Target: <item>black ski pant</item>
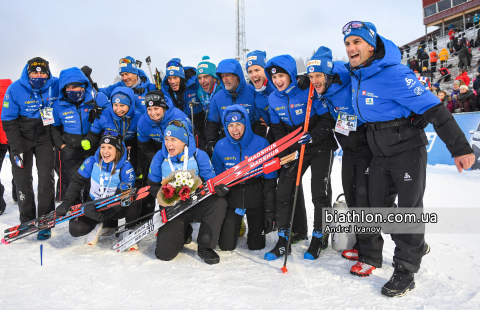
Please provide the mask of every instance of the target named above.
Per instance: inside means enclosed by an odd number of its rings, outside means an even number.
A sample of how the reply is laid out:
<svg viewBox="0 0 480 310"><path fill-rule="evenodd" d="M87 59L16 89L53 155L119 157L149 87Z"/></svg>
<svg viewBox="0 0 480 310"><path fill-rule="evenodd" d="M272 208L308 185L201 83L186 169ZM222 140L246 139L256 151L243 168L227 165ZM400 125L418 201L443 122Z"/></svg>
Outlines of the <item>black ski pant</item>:
<svg viewBox="0 0 480 310"><path fill-rule="evenodd" d="M392 203L395 197L395 193L398 193L398 208L402 208L404 212L414 212L414 210L423 210L423 197L426 185L427 152L425 146L421 146L390 156L374 156L370 165L369 184L369 199L371 208L379 208ZM419 224L413 229L424 232L413 234L390 234L396 245L393 260L399 265L412 272L418 272L423 255L425 224ZM372 265L378 268L382 267L382 251L384 242L381 234L361 234L359 261Z"/></svg>
<svg viewBox="0 0 480 310"><path fill-rule="evenodd" d="M185 212L166 224L158 230L155 254L158 259L165 261L169 261L175 258L184 246L185 239L185 235L188 225L193 222L201 222L197 240L198 245L206 248L215 249L217 245L223 220L225 216L227 206L227 202L225 198L212 195L201 202L189 210Z"/></svg>
<svg viewBox="0 0 480 310"><path fill-rule="evenodd" d="M141 208L141 204L137 202L133 202L130 206L126 207L118 206L112 208L101 212L106 215L105 223L109 221L117 221L120 219L125 218L126 222L132 221L138 218ZM95 220L89 218L85 216L81 216L69 221L69 230L70 234L74 237L78 237L86 235L92 231L99 222Z"/></svg>
<svg viewBox="0 0 480 310"><path fill-rule="evenodd" d="M436 64L438 63L434 62L431 62L430 64L431 70L433 73L436 72ZM433 85L433 81L431 81L432 83Z"/></svg>
<svg viewBox="0 0 480 310"><path fill-rule="evenodd" d="M60 173L59 177L61 186L61 196L62 200L64 199L69 185L72 180L73 175L76 173L87 157L83 158L67 157L68 153L60 151L59 153L60 163ZM73 202L74 205L79 203L86 202L89 198L90 184L89 182L83 186L83 192L79 192L79 193ZM64 149L68 147L69 146L65 146Z"/></svg>
<svg viewBox="0 0 480 310"><path fill-rule="evenodd" d="M51 138L45 141L37 142L36 146L23 153L24 169L20 168L15 164L13 164L13 174L17 188L17 193L20 217L20 222L23 223L35 219L37 216L34 192L33 189L33 178L32 174L33 158L35 155L38 178L38 217L47 214L55 209L54 198L55 198L54 167L55 154Z"/></svg>
<svg viewBox="0 0 480 310"><path fill-rule="evenodd" d="M359 156L354 154L353 151L349 152L344 150L342 161L342 184L346 203L349 208L369 208L368 193L369 167L373 156L364 155L366 156ZM352 249L359 251L359 235L356 233L356 242Z"/></svg>
<svg viewBox="0 0 480 310"><path fill-rule="evenodd" d="M246 214L248 226L247 245L250 250L262 250L265 246L264 221L265 208L260 208L246 209ZM220 234L220 238L218 244L222 251L232 251L236 248L239 236L239 232L241 224L242 216L237 214L233 208L228 208L223 223Z"/></svg>
<svg viewBox="0 0 480 310"><path fill-rule="evenodd" d="M4 212L6 207L6 203L3 197L5 189L0 179L0 214ZM0 172L1 170L3 165L3 161L5 157L6 153L8 149L8 144L0 144Z"/></svg>
<svg viewBox="0 0 480 310"><path fill-rule="evenodd" d="M332 196L330 175L334 156L332 151L328 151L305 155L302 168L301 177L310 166L311 168L311 181L312 201L315 207L314 218L314 228L321 229L322 225L322 208L331 207L332 200ZM293 198L292 193L294 193L297 173L298 168L289 170L290 169L281 168L276 194L277 202L277 217L279 229L289 229L290 225L291 214L293 209Z"/></svg>

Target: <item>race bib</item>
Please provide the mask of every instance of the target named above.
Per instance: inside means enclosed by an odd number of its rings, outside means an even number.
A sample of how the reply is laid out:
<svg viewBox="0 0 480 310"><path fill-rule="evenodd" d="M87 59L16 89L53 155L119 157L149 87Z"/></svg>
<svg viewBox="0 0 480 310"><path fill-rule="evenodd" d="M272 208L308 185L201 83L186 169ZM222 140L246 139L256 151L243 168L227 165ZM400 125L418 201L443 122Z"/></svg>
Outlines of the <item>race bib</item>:
<svg viewBox="0 0 480 310"><path fill-rule="evenodd" d="M336 122L335 131L341 134L348 136L350 131L356 131L357 127L357 117L354 115L350 115L344 112L339 112L338 117Z"/></svg>
<svg viewBox="0 0 480 310"><path fill-rule="evenodd" d="M45 126L53 124L55 121L54 122L53 112L53 108L45 108L42 110L41 108L40 112L42 119L44 127Z"/></svg>

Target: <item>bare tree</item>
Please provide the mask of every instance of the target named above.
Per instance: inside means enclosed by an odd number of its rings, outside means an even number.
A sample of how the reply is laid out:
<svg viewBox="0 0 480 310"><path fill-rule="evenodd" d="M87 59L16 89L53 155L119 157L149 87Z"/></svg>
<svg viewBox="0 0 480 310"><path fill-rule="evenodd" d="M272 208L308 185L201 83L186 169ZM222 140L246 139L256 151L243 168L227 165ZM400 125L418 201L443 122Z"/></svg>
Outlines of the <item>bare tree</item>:
<svg viewBox="0 0 480 310"><path fill-rule="evenodd" d="M120 75L116 75L116 77L114 79L113 84L115 84L121 81L121 79Z"/></svg>

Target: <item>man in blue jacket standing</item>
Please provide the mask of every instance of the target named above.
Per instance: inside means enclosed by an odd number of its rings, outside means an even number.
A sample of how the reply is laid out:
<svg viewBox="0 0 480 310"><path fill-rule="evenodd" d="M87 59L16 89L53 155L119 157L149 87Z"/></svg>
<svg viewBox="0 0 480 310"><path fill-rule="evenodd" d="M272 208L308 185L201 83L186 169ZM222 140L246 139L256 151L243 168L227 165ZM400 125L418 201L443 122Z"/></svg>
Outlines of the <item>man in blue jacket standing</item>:
<svg viewBox="0 0 480 310"><path fill-rule="evenodd" d="M423 211L423 197L426 181L427 152L425 146L429 142L415 114L422 114L428 122L432 123L436 132L455 159L455 163L459 171L470 168L474 161L473 151L460 128L444 105L430 92L425 90L412 71L400 63L400 52L394 43L378 35L376 28L372 23L357 21L348 23L343 27L344 41L349 61L347 67L352 75L352 103L355 113L362 122L366 122L368 143L373 155L369 173L369 201L372 208L383 207L385 199L392 195L392 183L398 194L398 207L406 212ZM390 234L396 245L393 261L395 266L394 274L382 289L382 294L391 297L403 295L415 287L414 274L419 270L422 258L430 250L424 239L424 224L410 227L416 233L406 234ZM359 258L359 262L351 268L351 273L362 277L367 276L376 268L381 267L383 240L380 234L361 235Z"/></svg>
<svg viewBox="0 0 480 310"><path fill-rule="evenodd" d="M115 88L123 86L123 87L127 87L132 89L134 93L135 97L135 108L139 113L143 114L146 112L144 98L146 94L150 91L156 90L155 84L151 83L148 78L144 71L138 68L135 59L129 56L128 56L119 60L119 73L121 77L122 81L104 88L98 89L103 93L110 99Z"/></svg>
<svg viewBox="0 0 480 310"><path fill-rule="evenodd" d="M4 97L3 108L1 117L4 130L11 147L11 154L14 158L13 174L16 185L21 224L37 217L32 180L33 158L35 154L38 175L38 216L42 216L54 210L54 176L53 172L55 155L51 135L51 126L54 122L52 106L58 96L58 79L52 76L49 66L49 62L40 57L35 57L26 64L19 80L10 85ZM37 238L41 240L51 238L50 229L39 231Z"/></svg>
<svg viewBox="0 0 480 310"><path fill-rule="evenodd" d="M221 117L226 107L231 105L238 104L243 106L249 115L250 123L253 124L255 120L255 91L253 86L246 83L245 77L240 63L235 59L225 59L219 63L216 73L220 79L223 89L218 92L213 98L210 105L210 109L207 118L207 122L205 130L205 137L207 152L210 156L213 154L214 146L219 139L224 137L223 133L220 138L221 124Z"/></svg>

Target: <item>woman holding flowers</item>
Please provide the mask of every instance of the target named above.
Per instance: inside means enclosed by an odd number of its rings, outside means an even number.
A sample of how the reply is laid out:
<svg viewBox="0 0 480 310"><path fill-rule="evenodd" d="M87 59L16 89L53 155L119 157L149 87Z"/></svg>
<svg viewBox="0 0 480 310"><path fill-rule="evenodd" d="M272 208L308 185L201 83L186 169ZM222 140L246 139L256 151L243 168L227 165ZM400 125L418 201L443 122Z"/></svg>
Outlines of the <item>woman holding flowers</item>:
<svg viewBox="0 0 480 310"><path fill-rule="evenodd" d="M152 196L157 197L158 192L162 202L173 204L177 200L189 198L189 194L193 187L197 186L215 176L215 172L208 156L204 151L197 149L193 135L187 128L187 124L179 120L174 120L166 127L164 142L161 150L153 157L148 176L148 183L151 187L150 192ZM222 196L228 192L228 188L223 185L219 185L215 187L217 193L203 200L194 207L175 218L160 228L158 232L155 254L160 260L168 261L174 259L184 246L187 229L190 223L200 221L200 226L197 239L198 247L197 254L208 264L216 264L221 260L214 250L218 242L220 231L227 207L227 202Z"/></svg>

